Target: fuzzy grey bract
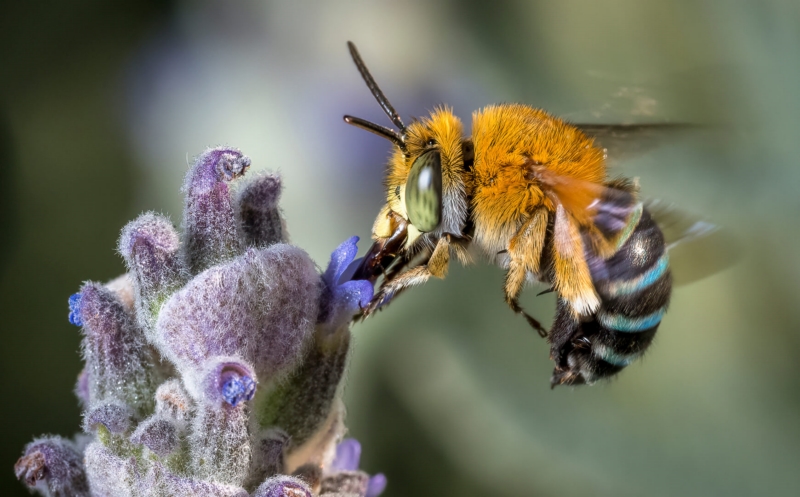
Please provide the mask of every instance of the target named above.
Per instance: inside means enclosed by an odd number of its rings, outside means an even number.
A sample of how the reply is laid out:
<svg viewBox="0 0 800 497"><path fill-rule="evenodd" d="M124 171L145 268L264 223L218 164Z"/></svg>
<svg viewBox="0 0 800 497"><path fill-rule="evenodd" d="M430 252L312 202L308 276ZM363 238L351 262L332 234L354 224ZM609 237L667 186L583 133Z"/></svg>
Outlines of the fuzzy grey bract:
<svg viewBox="0 0 800 497"><path fill-rule="evenodd" d="M355 236L335 249L324 274L301 248L287 244L285 223L278 206L282 183L277 175L260 175L242 185L236 184L250 166L250 160L236 149L220 147L202 153L186 176L182 235L166 217L146 212L123 229L118 248L129 269L127 274L107 284L88 282L69 300L70 322L82 327L84 368L75 390L84 409L83 432L72 440L45 436L30 443L15 466L16 475L31 488L47 496L137 497L208 496L311 497L321 495L377 496L386 484L383 475L370 476L357 469L360 446L352 440L341 441L345 431L340 394L351 340L349 322L372 297L372 285L365 281L342 281L342 275L357 253Z"/></svg>

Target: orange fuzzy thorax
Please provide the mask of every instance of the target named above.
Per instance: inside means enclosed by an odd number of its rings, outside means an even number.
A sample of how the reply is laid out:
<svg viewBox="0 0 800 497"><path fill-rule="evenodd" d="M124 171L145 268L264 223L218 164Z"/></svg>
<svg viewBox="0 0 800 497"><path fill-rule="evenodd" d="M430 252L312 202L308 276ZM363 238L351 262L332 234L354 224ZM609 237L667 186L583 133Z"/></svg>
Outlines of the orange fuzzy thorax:
<svg viewBox="0 0 800 497"><path fill-rule="evenodd" d="M475 162L471 176L473 217L476 227L476 241L487 249L492 250L507 244L508 238L539 207L543 206L551 211L555 210L554 200L546 191L553 192L569 213L584 213L591 197L583 188L575 188L574 184L549 183L545 186L532 175L532 169L541 169L546 179L550 177L575 180L577 184L603 184L606 176L603 150L594 145L593 140L574 127L540 109L515 104L490 106L473 113L473 141L475 149Z"/></svg>

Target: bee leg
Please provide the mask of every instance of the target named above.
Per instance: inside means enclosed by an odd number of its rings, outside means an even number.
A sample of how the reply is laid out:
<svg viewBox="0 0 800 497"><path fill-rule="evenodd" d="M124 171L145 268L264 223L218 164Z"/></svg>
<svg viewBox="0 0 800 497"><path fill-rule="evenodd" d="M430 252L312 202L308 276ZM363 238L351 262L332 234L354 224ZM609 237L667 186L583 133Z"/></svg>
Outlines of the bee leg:
<svg viewBox="0 0 800 497"><path fill-rule="evenodd" d="M600 305L600 299L595 290L585 255L583 242L577 224L569 213L559 204L556 209L556 216L553 231L553 242L552 246L553 262L553 285L559 296L569 301L576 316L587 316L593 314Z"/></svg>
<svg viewBox="0 0 800 497"><path fill-rule="evenodd" d="M522 314L531 326L543 337L547 336L547 331L540 322L525 312L519 304L518 299L527 278L529 272L535 273L539 272L539 266L547 225L547 211L539 208L511 239L507 251L509 258L509 267L505 280L504 289L506 302L515 313Z"/></svg>
<svg viewBox="0 0 800 497"><path fill-rule="evenodd" d="M368 306L365 310L365 316L385 305L404 289L412 286L421 285L432 276L442 278L446 275L449 263L449 244L447 236L439 239L434 250L428 259L423 261L418 265L401 273L383 284Z"/></svg>

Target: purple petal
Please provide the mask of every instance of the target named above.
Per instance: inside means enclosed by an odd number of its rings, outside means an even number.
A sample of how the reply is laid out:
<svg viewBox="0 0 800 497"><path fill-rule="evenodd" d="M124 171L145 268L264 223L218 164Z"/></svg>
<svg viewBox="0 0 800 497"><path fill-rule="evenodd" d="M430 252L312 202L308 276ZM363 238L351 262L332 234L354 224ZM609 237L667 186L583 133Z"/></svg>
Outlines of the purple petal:
<svg viewBox="0 0 800 497"><path fill-rule="evenodd" d="M68 318L70 323L77 326L83 326L83 323L81 319L81 309L82 293L75 293L69 297L68 302L70 312Z"/></svg>
<svg viewBox="0 0 800 497"><path fill-rule="evenodd" d="M255 375L251 367L247 364L234 358L223 358L210 359L206 367L206 373L203 382L204 398L213 404L224 402L235 408L239 403L252 399L256 389Z"/></svg>
<svg viewBox="0 0 800 497"><path fill-rule="evenodd" d="M358 469L361 453L361 445L356 439L348 438L350 439L345 439L337 446L336 455L332 463L331 468L334 471L354 471Z"/></svg>
<svg viewBox="0 0 800 497"><path fill-rule="evenodd" d="M367 491L365 497L376 497L380 495L385 489L387 485L387 480L384 474L378 473L370 478Z"/></svg>
<svg viewBox="0 0 800 497"><path fill-rule="evenodd" d="M224 380L221 388L223 397L230 405L235 407L239 402L251 400L256 391L256 385L252 378L248 376L240 376L237 374L233 373L228 375L228 379Z"/></svg>
<svg viewBox="0 0 800 497"><path fill-rule="evenodd" d="M329 288L335 288L338 284L340 278L357 254L358 250L357 245L359 238L358 236L353 236L341 244L332 252L330 262L326 271L323 277Z"/></svg>
<svg viewBox="0 0 800 497"><path fill-rule="evenodd" d="M342 308L340 312L348 312L351 316L368 305L373 296L373 284L365 280L358 280L356 281L350 281L340 285L335 293L335 298L338 302L336 303Z"/></svg>

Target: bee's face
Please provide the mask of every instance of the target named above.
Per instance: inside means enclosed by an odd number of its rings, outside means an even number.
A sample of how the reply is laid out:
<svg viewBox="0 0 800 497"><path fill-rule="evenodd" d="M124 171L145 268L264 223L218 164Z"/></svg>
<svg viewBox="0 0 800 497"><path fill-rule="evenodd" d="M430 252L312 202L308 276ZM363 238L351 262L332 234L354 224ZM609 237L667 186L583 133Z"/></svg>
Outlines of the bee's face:
<svg viewBox="0 0 800 497"><path fill-rule="evenodd" d="M387 202L390 210L408 221L410 233L426 233L451 230L460 220L459 198L464 196L463 177L462 124L449 108L435 110L429 118L411 123L406 129L405 141L406 151L397 148L391 158L386 182L387 188Z"/></svg>

